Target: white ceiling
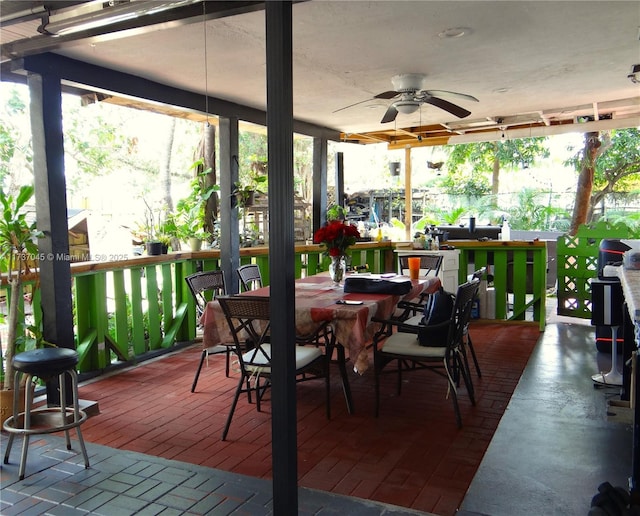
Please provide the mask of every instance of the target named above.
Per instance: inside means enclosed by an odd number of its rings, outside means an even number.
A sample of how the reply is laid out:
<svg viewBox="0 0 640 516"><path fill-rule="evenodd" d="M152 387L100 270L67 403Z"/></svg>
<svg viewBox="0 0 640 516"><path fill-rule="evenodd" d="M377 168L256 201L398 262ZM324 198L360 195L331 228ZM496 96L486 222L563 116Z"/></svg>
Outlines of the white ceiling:
<svg viewBox="0 0 640 516"><path fill-rule="evenodd" d="M294 118L351 134L428 125L458 130L450 134L467 133L477 127L543 124L586 114L595 115L595 119L610 113L628 127L640 125L640 85L629 80L631 66L640 63L640 1L327 1L315 0L293 4ZM99 41L78 40L61 46L55 53L126 72L166 84L265 110L265 56L264 11L206 21L206 39L201 21L177 27ZM425 89L449 90L474 95L479 103L445 97L473 112L463 123L450 113L426 104L413 115L399 114L395 123L379 123L391 100L371 100L341 111L334 111L392 89L391 76L412 72L425 73ZM2 44L22 39L28 27L32 34L39 22L2 27ZM445 38L439 36L444 30L465 27L464 36Z"/></svg>

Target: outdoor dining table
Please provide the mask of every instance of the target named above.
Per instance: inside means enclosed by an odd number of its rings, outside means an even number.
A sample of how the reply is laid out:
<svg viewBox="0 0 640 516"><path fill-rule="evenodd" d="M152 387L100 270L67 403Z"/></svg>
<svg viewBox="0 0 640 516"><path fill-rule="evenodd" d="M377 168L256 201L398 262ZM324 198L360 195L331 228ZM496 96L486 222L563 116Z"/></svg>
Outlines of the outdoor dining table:
<svg viewBox="0 0 640 516"><path fill-rule="evenodd" d="M372 321L373 317L385 319L391 317L400 300L416 299L420 294L437 292L441 285L440 279L435 277L411 279L412 289L403 296L388 294L360 293L345 293L342 286L336 287L326 272L295 280L295 319L296 333L302 335L312 334L320 325L329 321L336 338L337 361L341 375L349 412L353 413L353 407L346 368L345 348L349 351L349 357L356 373L363 374L369 367L367 347L371 340L378 324ZM233 341L229 328L218 302L214 300L208 303L200 322L203 327L203 346L208 347ZM270 296L270 290L268 286L241 294L256 296ZM337 301L359 301L362 304L342 304ZM396 276L392 279L410 280L408 276Z"/></svg>

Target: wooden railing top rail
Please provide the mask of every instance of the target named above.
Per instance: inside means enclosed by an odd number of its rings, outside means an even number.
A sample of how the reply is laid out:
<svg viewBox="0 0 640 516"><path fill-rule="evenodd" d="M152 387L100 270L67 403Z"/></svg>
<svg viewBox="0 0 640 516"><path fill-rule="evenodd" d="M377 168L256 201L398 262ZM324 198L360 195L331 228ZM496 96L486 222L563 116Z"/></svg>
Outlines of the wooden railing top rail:
<svg viewBox="0 0 640 516"><path fill-rule="evenodd" d="M513 240L509 241L491 240L487 241L467 240L460 240L458 241L450 241L449 243L459 249L468 248L496 249L511 248L542 248L546 247L546 242L538 240L526 241Z"/></svg>
<svg viewBox="0 0 640 516"><path fill-rule="evenodd" d="M199 251L177 251L155 256L138 256L129 258L117 259L117 254L112 255L104 254L104 258L98 261L78 262L71 264L71 275L81 275L93 272L125 269L181 261L220 258L220 249L209 249ZM350 250L357 251L379 248L383 249L393 247L393 243L389 241L377 242L357 242ZM255 247L243 248L239 250L240 257L265 256L269 254L269 246L257 246ZM304 244L295 246L296 253L319 253L324 250L323 246L316 244ZM27 275L23 275L23 281L27 282L34 281L39 277L37 271ZM0 284L4 285L8 282L4 273L0 278Z"/></svg>

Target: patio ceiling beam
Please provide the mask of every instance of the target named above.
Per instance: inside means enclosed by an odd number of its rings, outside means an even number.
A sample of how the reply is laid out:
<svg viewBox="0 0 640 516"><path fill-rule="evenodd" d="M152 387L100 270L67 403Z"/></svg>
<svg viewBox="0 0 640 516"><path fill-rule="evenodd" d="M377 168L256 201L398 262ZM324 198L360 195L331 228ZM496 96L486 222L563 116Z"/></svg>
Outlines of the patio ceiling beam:
<svg viewBox="0 0 640 516"><path fill-rule="evenodd" d="M198 113L206 113L206 96L165 85L130 74L86 63L54 54L46 53L45 54L30 56L14 62L11 70L13 73L22 72L44 73L56 75L69 86L88 93L93 91L127 98L144 99L151 103L150 110L153 104L176 107ZM260 110L214 97L208 97L208 110L209 114L238 119L260 125L266 125L266 111ZM294 132L301 134L336 141L340 140L340 131L301 121L294 121Z"/></svg>

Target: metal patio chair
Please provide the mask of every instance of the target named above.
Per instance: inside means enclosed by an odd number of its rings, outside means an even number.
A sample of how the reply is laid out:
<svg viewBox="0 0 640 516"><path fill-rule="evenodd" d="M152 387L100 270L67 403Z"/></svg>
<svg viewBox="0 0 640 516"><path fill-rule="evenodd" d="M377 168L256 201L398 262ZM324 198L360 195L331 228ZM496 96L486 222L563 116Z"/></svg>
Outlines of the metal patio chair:
<svg viewBox="0 0 640 516"><path fill-rule="evenodd" d="M207 302L219 296L227 293L223 270L214 270L195 273L184 278L195 300L198 324L206 308ZM214 346L203 348L197 370L190 390L194 393L202 367L206 359L211 355L215 355L224 353L226 355L225 372L226 376L229 377L230 365L230 357L232 350L231 345L221 344Z"/></svg>
<svg viewBox="0 0 640 516"><path fill-rule="evenodd" d="M251 403L251 392L255 393L257 411L261 410L261 402L265 392L269 388L271 379L271 354L274 347L282 344L274 342L270 337L270 299L266 297L240 295L236 296L222 296L218 299L234 339L241 374L222 435L222 441L226 439L240 394L246 392ZM314 379L324 379L326 391L326 408L327 418L330 418L330 401L329 356L323 353L320 347L295 345L295 367L296 383ZM246 352L243 345L248 339L254 347Z"/></svg>
<svg viewBox="0 0 640 516"><path fill-rule="evenodd" d="M395 373L397 377L397 392L401 392L403 372L410 372L415 375L418 370L426 369L446 378L448 383L448 394L452 399L458 428L463 425L457 397L458 380L462 376L471 404L475 405L474 391L464 344L464 331L469 320L474 299L478 289L478 281L472 281L459 286L456 294L454 306L449 320L433 326L417 325L409 325L394 319L389 320L379 319L383 326L375 335L373 341L374 354L375 416L379 415L380 393L380 378L383 373ZM384 370L387 365L397 361L397 371ZM446 338L441 337L443 328L447 328ZM431 338L437 334L438 338Z"/></svg>
<svg viewBox="0 0 640 516"><path fill-rule="evenodd" d="M257 264L246 264L238 267L237 272L241 282L244 291L251 291L262 287L263 285L261 273Z"/></svg>

